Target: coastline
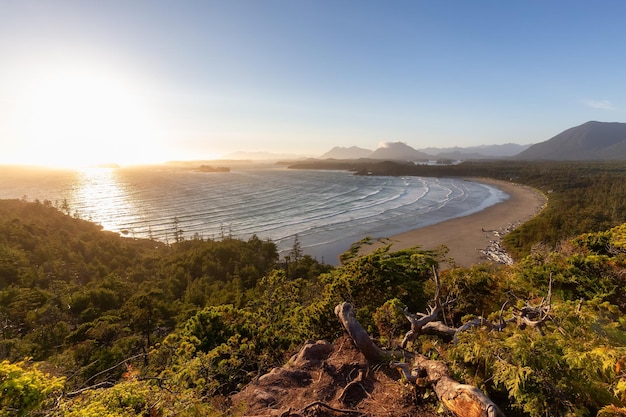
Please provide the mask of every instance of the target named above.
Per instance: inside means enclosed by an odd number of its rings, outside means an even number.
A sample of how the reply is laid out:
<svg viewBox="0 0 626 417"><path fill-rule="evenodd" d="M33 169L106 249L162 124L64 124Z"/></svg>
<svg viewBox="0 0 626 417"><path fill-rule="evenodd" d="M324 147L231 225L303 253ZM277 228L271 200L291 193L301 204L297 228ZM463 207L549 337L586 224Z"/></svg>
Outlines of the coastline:
<svg viewBox="0 0 626 417"><path fill-rule="evenodd" d="M507 263L509 257L500 249L500 239L502 235L512 230L537 215L546 206L547 198L539 191L530 187L505 181L483 178L468 178L467 180L481 183L495 187L509 195L508 199L472 214L416 229L388 237L382 241L375 241L370 245L364 245L359 254L366 255L383 246L391 244L391 250L399 250L418 246L425 250L432 250L444 244L449 250L447 257L452 259L455 266L469 267L474 264L491 261L501 263Z"/></svg>

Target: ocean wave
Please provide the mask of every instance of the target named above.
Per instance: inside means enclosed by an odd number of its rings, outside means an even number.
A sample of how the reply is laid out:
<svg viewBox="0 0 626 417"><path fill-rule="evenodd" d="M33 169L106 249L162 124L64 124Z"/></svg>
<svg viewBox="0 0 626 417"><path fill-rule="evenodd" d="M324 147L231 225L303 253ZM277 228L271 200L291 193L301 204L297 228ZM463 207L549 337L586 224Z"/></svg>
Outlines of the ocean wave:
<svg viewBox="0 0 626 417"><path fill-rule="evenodd" d="M185 171L119 169L70 174L51 173L38 181L31 177L12 177L0 179L0 197L60 201L65 200L79 216L101 224L107 229L137 237L150 237L171 242L175 229L182 230L185 237L217 238L227 235L244 239L254 235L275 241L282 252L289 251L296 235L306 253L332 260L352 243L366 236L384 237L481 210L506 198L505 194L493 187L462 180L441 178L356 176L340 171L304 171L277 169L233 171L217 175Z"/></svg>

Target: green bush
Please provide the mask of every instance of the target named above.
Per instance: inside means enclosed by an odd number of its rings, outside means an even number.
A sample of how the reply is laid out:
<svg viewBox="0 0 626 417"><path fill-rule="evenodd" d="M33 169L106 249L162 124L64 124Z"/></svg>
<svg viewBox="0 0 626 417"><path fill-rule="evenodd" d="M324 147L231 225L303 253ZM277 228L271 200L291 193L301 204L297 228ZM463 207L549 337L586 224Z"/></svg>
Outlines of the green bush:
<svg viewBox="0 0 626 417"><path fill-rule="evenodd" d="M11 363L7 360L0 362L0 416L25 416L36 410L45 410L53 406L56 399L60 396L64 386L64 378L55 377L41 371L38 366L26 361Z"/></svg>

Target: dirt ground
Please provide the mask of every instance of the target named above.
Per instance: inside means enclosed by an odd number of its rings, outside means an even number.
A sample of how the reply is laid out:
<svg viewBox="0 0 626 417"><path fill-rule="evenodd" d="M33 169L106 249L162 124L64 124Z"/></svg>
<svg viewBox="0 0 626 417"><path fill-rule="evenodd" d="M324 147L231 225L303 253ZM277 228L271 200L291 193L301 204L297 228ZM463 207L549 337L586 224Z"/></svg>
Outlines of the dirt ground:
<svg viewBox="0 0 626 417"><path fill-rule="evenodd" d="M437 401L433 393L401 380L399 374L385 365L377 365L368 363L349 337L345 336L331 344L323 341L314 342L310 341L282 367L276 368L251 383L240 392L231 397L234 411L239 415L250 416L276 416L285 417L310 416L327 417L344 416L423 416L428 417L439 415L435 412Z"/></svg>

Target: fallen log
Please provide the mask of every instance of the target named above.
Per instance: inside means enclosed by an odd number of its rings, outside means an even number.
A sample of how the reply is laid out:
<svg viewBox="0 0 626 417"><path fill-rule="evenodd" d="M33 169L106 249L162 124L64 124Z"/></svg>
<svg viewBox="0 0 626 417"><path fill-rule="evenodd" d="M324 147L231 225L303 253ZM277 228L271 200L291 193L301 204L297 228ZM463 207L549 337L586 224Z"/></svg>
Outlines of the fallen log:
<svg viewBox="0 0 626 417"><path fill-rule="evenodd" d="M397 368L403 373L407 380L415 382L419 379L432 386L439 399L447 409L454 413L458 417L504 417L503 413L484 393L474 386L459 383L451 378L449 369L443 362L431 360L421 355L415 355L412 370L410 372L407 363L391 362L390 366ZM350 303L345 302L335 306L335 313L346 331L352 339L357 347L369 361L380 363L391 356L375 344L367 332L356 319L353 308Z"/></svg>
<svg viewBox="0 0 626 417"><path fill-rule="evenodd" d="M391 362L390 366L399 370L408 381L421 383L420 385L431 385L439 399L445 407L459 417L504 417L503 413L481 390L471 385L459 383L453 379L447 366L441 361L431 360L421 355L417 355L414 359L412 370L409 370L408 364L401 362Z"/></svg>

